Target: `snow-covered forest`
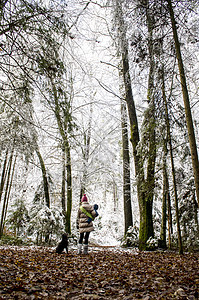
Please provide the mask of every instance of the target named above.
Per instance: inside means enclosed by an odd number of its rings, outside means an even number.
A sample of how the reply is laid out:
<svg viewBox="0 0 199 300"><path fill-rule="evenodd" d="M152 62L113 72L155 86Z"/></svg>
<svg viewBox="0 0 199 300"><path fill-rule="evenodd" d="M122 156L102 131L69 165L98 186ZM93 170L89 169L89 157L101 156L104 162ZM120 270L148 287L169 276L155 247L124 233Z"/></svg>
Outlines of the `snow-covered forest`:
<svg viewBox="0 0 199 300"><path fill-rule="evenodd" d="M198 0L185 1L173 0L140 1L118 0L61 0L46 1L28 0L3 0L0 5L1 20L0 39L0 128L1 132L0 165L0 240L22 240L24 244L55 245L64 231L68 232L73 242L77 241L76 217L81 197L85 192L91 204L99 204L98 217L94 220L95 231L91 233L90 241L95 244L108 245L139 246L140 250L170 247L178 247L181 254L184 248L189 249L199 248L199 167L198 156L199 134L199 72L199 13Z"/></svg>

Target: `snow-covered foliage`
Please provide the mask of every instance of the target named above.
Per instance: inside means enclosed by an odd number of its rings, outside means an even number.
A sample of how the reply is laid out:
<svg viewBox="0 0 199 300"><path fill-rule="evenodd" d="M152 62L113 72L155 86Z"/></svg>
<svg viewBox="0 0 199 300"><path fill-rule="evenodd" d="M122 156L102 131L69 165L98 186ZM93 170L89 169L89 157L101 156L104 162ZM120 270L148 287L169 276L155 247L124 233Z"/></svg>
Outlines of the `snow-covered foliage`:
<svg viewBox="0 0 199 300"><path fill-rule="evenodd" d="M147 244L147 250L154 250L158 248L158 239L156 238L150 237L147 241L146 246Z"/></svg>
<svg viewBox="0 0 199 300"><path fill-rule="evenodd" d="M134 226L129 227L127 232L124 237L121 244L122 247L138 247L139 241L139 230L138 226L134 225Z"/></svg>
<svg viewBox="0 0 199 300"><path fill-rule="evenodd" d="M50 209L45 205L35 205L30 208L29 216L30 214L30 220L28 226L28 231L36 240L37 244L41 244L42 242L46 242L50 243L56 241L59 236L64 232L64 220L63 215L59 210L54 208Z"/></svg>
<svg viewBox="0 0 199 300"><path fill-rule="evenodd" d="M99 216L94 222L95 230L89 238L94 244L113 245L134 246L138 245L139 212L137 199L135 171L133 165L133 151L130 144L132 201L134 226L130 228L122 241L124 230L122 158L121 152L120 93L118 74L119 61L115 47L115 30L111 24L113 7L106 6L107 1L86 2L77 0L69 0L64 7L60 25L63 30L63 21L67 21L67 28L62 39L57 31L45 38L55 38L55 45L51 40L52 47L45 48L47 41L36 35L32 38L29 31L24 34L23 44L17 43L23 48L14 47L18 34L6 44L6 39L2 39L0 54L5 61L6 72L0 74L0 81L2 89L0 108L0 167L2 172L7 149L11 151L13 147L16 152L16 165L8 203L8 210L6 228L17 236L28 237L38 244L44 242L53 243L60 239L61 234L64 230L64 218L61 207L62 171L62 157L61 148L63 141L58 129L59 125L55 117L55 104L52 100L53 93L50 84L52 77L59 88L65 88L67 103L59 102L62 107L62 117L67 118L64 114L65 105L70 102L70 117L73 121L74 128L68 132L71 152L72 180L72 207L71 224L73 241L78 242L78 232L76 228L76 217L79 204L81 186L83 182L90 204L98 203L99 207ZM180 85L177 76L177 64L173 62L174 48L170 35L165 34L163 56L166 65L165 74L166 91L168 98L168 104L177 181L180 217L183 239L189 248L197 244L199 216L196 202L191 164ZM129 42L130 71L142 142L137 150L143 155L149 156L148 118L147 87L148 78L147 31L143 19L138 19L134 9L137 2L122 1L126 23L125 28ZM185 69L189 78L190 100L193 107L194 124L196 131L196 139L199 143L198 126L198 57L198 34L195 29L198 21L196 16L192 15L186 20L191 29L184 34L183 27L179 27L182 44L182 52L185 58ZM157 86L158 93L154 94L157 107L156 118L156 139L157 145L155 179L154 208L153 209L155 236L159 236L161 223L162 187L162 171L163 141L166 137L165 116L160 93L161 87L159 80L160 73L157 72L154 82ZM45 205L42 173L38 158L35 153L38 146L46 167L50 198L50 209ZM168 152L167 159L167 166L173 218L175 226L175 213L173 197L173 185L170 162ZM159 32L157 28L153 39L157 41L156 50L156 62L159 67L162 62L158 57L160 49ZM13 68L18 64L17 69L8 69L8 61L12 58L16 59ZM157 240L151 239L147 242L149 248L157 247ZM86 147L85 138L89 138L89 155L85 160ZM59 8L51 20L58 25ZM0 203L1 213L5 191L3 192ZM146 118L146 126L142 127L144 114ZM42 31L43 26L37 26L38 32ZM32 23L23 24L23 30ZM50 11L56 4L51 1ZM28 69L27 75L23 71L23 67ZM176 241L176 229L174 225L174 236ZM148 167L144 163L145 175ZM10 80L8 71L12 71ZM157 13L153 20L159 17ZM22 56L26 51L27 57ZM15 56L9 54L15 52ZM49 59L48 54L53 55Z"/></svg>
<svg viewBox="0 0 199 300"><path fill-rule="evenodd" d="M17 199L10 209L10 213L8 218L6 222L7 227L9 230L13 230L15 235L18 236L26 236L27 234L27 229L30 218L29 217L29 213L23 200L19 199Z"/></svg>
<svg viewBox="0 0 199 300"><path fill-rule="evenodd" d="M34 243L39 244L46 243L50 244L54 244L60 237L64 230L64 217L61 211L54 207L55 208L49 209L46 205L38 204L32 205L28 210L22 200L17 200L10 210L9 217L6 223L6 227L9 232L13 232L14 235L25 239L27 238Z"/></svg>

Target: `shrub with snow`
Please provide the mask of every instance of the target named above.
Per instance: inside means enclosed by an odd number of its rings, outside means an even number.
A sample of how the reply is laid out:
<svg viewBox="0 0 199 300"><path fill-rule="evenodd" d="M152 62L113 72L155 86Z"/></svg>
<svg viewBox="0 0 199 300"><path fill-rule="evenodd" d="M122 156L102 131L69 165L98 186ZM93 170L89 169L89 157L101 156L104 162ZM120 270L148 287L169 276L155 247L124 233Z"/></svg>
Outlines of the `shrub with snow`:
<svg viewBox="0 0 199 300"><path fill-rule="evenodd" d="M121 246L124 247L137 247L139 242L139 228L135 225L129 227L127 232L122 241Z"/></svg>
<svg viewBox="0 0 199 300"><path fill-rule="evenodd" d="M28 233L35 239L37 244L41 244L45 242L51 243L61 236L61 235L64 231L64 217L63 215L58 209L54 208L48 208L47 206L43 205L34 205L30 210L30 220L28 228Z"/></svg>

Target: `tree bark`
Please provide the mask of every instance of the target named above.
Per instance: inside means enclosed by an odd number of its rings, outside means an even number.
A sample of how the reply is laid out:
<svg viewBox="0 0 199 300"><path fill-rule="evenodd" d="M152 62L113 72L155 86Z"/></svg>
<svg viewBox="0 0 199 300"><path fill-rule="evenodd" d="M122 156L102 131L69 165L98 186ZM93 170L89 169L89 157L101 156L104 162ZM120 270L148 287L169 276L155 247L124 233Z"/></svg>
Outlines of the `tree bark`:
<svg viewBox="0 0 199 300"><path fill-rule="evenodd" d="M173 233L173 225L172 218L171 205L170 192L168 195L168 202L167 200L168 208L168 237L169 249L171 249L171 236ZM168 184L168 188L169 190L169 186Z"/></svg>
<svg viewBox="0 0 199 300"><path fill-rule="evenodd" d="M90 106L90 112L88 126L87 130L83 133L84 135L84 143L82 148L83 164L83 172L81 181L80 196L80 202L83 195L86 191L87 180L88 172L88 164L90 152L91 133L92 118L93 110L92 103Z"/></svg>
<svg viewBox="0 0 199 300"><path fill-rule="evenodd" d="M71 234L71 220L72 202L72 180L71 163L70 146L68 141L66 139L65 143L66 147L66 161L67 179L67 203L66 220L66 232L70 234Z"/></svg>
<svg viewBox="0 0 199 300"><path fill-rule="evenodd" d="M182 242L180 224L179 217L178 202L177 187L176 182L175 169L173 156L173 152L171 135L169 118L167 102L165 90L164 75L164 70L162 67L162 94L165 108L166 122L167 130L167 134L170 152L171 166L172 170L173 186L174 192L175 206L176 216L177 230L178 238L179 250L179 254L181 254L183 253L183 249Z"/></svg>
<svg viewBox="0 0 199 300"><path fill-rule="evenodd" d="M199 231L198 213L198 206L197 202L195 198L195 194L193 197L193 204L194 218L195 223Z"/></svg>
<svg viewBox="0 0 199 300"><path fill-rule="evenodd" d="M66 188L66 183L65 185L66 179L66 158L65 160L66 153L64 145L62 147L62 188L61 192L62 206L62 210L64 215L65 215L66 209L66 194L65 196Z"/></svg>
<svg viewBox="0 0 199 300"><path fill-rule="evenodd" d="M174 192L175 206L176 216L177 230L178 238L179 250L179 254L183 254L183 250L181 234L180 224L179 217L178 201L177 190L176 180L175 171L173 155L173 151L171 142L171 138L169 141L170 149L170 154L172 170L173 184Z"/></svg>
<svg viewBox="0 0 199 300"><path fill-rule="evenodd" d="M3 204L1 217L0 228L0 238L2 237L3 233L4 225L6 214L6 210L7 202L8 198L7 197L9 189L9 185L11 173L12 162L13 158L13 150L10 155L9 161L8 164L7 177L7 181L5 191Z"/></svg>
<svg viewBox="0 0 199 300"><path fill-rule="evenodd" d="M199 206L199 164L198 157L197 148L194 129L191 111L189 98L188 87L187 89L186 79L183 62L181 53L180 44L177 31L175 18L171 0L167 0L168 6L168 10L169 12L172 25L173 34L175 45L176 55L178 62L178 66L180 75L180 79L182 91L185 110L186 121L188 133L190 148L191 152L192 164L194 176L197 200Z"/></svg>
<svg viewBox="0 0 199 300"><path fill-rule="evenodd" d="M47 175L45 166L44 161L39 150L37 148L36 150L37 156L38 156L41 168L43 180L43 184L45 199L47 207L51 208L50 207L50 202L49 189Z"/></svg>
<svg viewBox="0 0 199 300"><path fill-rule="evenodd" d="M146 135L142 137L142 144L148 143L147 164L147 173L145 181L142 182L142 188L144 192L144 196L141 200L139 205L141 213L140 232L139 234L140 244L139 248L142 250L146 250L146 242L150 237L154 237L153 220L153 214L152 216L153 208L153 202L155 183L155 174L156 152L156 138L155 130L156 126L155 113L155 100L154 96L155 92L154 79L155 66L155 62L153 46L153 20L150 12L148 8L148 0L143 3L145 9L147 29L148 29L148 45L149 61L150 67L149 65L148 86L147 93L148 107L145 113L144 121L142 126L145 127ZM144 161L141 165L143 166Z"/></svg>
<svg viewBox="0 0 199 300"><path fill-rule="evenodd" d="M162 216L161 229L160 234L161 248L166 249L166 230L167 212L167 202L169 190L168 189L168 184L167 169L166 165L167 157L167 140L164 141L164 145L163 164L163 190L162 209Z"/></svg>
<svg viewBox="0 0 199 300"><path fill-rule="evenodd" d="M123 18L123 14L121 5L119 1L115 0L116 5L115 18L117 20L118 28L117 27L118 32L119 48L121 53L122 61L122 72L125 91L125 99L127 104L130 123L131 131L131 141L133 148L133 152L135 169L135 173L137 181L137 192L139 205L140 215L139 243L139 250L146 250L146 242L150 236L154 237L153 224L152 212L153 202L154 182L154 178L155 158L156 154L154 141L155 135L154 126L154 122L152 121L151 126L149 147L150 151L148 163L147 174L147 178L146 182L144 176L143 163L143 159L138 150L138 145L140 141L138 124L137 117L133 95L132 90L130 73L129 68L128 42L127 40L125 26ZM152 78L151 68L150 70L149 83L148 98L150 95L150 102L151 100L152 91L151 88L151 82ZM152 67L152 58L151 60L151 65Z"/></svg>
<svg viewBox="0 0 199 300"><path fill-rule="evenodd" d="M1 203L2 193L3 195L3 190L5 182L6 174L6 168L8 156L8 150L7 148L4 160L4 164L3 165L1 178L0 189L0 201Z"/></svg>
<svg viewBox="0 0 199 300"><path fill-rule="evenodd" d="M118 209L118 204L117 189L117 185L113 177L113 195L114 207L114 211L115 213Z"/></svg>
<svg viewBox="0 0 199 300"><path fill-rule="evenodd" d="M68 127L69 125L68 120L69 116L68 114L68 110L61 107L59 102L58 93L58 92L52 78L50 78L51 83L53 91L54 101L55 106L54 111L56 118L58 126L59 131L62 138L62 143L64 144L64 148L66 152L65 154L66 156L66 172L67 192L67 210L65 214L66 218L65 228L67 233L71 234L71 220L72 200L72 172L71 161L70 146L68 138ZM66 107L69 103L65 103ZM62 120L62 116L63 114L63 118Z"/></svg>
<svg viewBox="0 0 199 300"><path fill-rule="evenodd" d="M15 154L15 157L11 173L11 177L10 181L7 195L6 204L4 218L4 223L5 223L7 212L9 200L12 186L13 179L15 170L16 162L17 158L17 154Z"/></svg>
<svg viewBox="0 0 199 300"><path fill-rule="evenodd" d="M130 173L130 161L129 152L128 131L127 116L126 107L126 103L121 102L121 116L122 136L122 143L123 163L123 195L124 207L125 235L127 232L129 227L133 225L132 211L131 202L131 194Z"/></svg>

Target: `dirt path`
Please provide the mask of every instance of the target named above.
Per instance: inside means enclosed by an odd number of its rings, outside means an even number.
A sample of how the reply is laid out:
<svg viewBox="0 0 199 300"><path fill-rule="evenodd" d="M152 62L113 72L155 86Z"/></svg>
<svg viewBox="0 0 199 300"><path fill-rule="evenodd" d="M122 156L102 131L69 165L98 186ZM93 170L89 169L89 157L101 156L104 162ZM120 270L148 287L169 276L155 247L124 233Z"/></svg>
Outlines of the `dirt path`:
<svg viewBox="0 0 199 300"><path fill-rule="evenodd" d="M199 299L199 254L186 254L180 257L178 254L166 252L140 252L131 250L125 251L120 251L116 248L104 247L91 247L89 255L77 255L75 250L70 250L69 254L64 253L59 255L49 248L41 248L0 247L0 299L106 299L191 299L189 300Z"/></svg>

